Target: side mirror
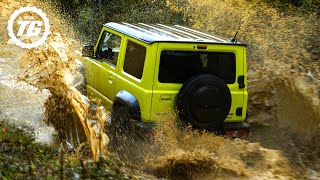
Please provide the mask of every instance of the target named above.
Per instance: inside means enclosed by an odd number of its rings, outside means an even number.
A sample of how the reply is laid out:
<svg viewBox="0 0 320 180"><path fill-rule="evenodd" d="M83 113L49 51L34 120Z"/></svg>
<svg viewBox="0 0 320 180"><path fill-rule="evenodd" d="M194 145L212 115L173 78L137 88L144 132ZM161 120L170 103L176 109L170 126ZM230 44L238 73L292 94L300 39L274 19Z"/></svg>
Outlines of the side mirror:
<svg viewBox="0 0 320 180"><path fill-rule="evenodd" d="M82 49L82 56L85 57L89 57L93 58L94 54L94 46L92 45L85 45Z"/></svg>

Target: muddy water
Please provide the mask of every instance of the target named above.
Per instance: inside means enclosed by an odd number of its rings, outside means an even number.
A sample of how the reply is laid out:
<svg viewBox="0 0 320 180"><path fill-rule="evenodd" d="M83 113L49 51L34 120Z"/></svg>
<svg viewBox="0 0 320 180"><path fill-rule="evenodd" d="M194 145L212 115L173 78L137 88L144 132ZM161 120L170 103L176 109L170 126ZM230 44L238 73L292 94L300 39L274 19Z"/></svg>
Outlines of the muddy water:
<svg viewBox="0 0 320 180"><path fill-rule="evenodd" d="M254 178L262 177L267 178L291 178L297 176L282 153L278 151L264 148L256 143L252 143L242 140L230 140L208 133L194 131L189 128L180 131L172 121L168 121L163 124L159 125L156 134L155 143L159 149L155 155L150 154L148 159L144 163L144 169L162 177L169 177L175 179L182 179L186 177L193 179L229 178L236 177L245 179L249 177Z"/></svg>
<svg viewBox="0 0 320 180"><path fill-rule="evenodd" d="M320 99L317 95L317 87L319 80L314 79L310 83L310 77L305 73L300 73L287 65L273 62L277 67L281 67L278 72L273 71L271 66L265 68L263 72L255 71L250 71L251 76L257 78L251 80L253 85L249 90L252 96L249 105L249 120L252 126L252 133L247 139L252 142L259 142L264 147L272 149L280 150L288 160L297 170L305 173L307 177L316 179L319 178L319 161L320 157L319 150L319 136L320 110L319 106Z"/></svg>
<svg viewBox="0 0 320 180"><path fill-rule="evenodd" d="M279 63L267 62L278 67L278 71L274 71L273 66L266 66L263 70L249 71L249 83L251 86L249 90L251 96L249 104L248 121L252 124L252 129L248 137L244 140L229 140L206 133L196 132L189 129L177 130L177 126L170 121L163 124L159 124L156 133L156 138L154 143L158 148L155 154L149 154L150 157L144 162L144 169L162 177L169 177L175 179L181 179L188 177L197 179L200 178L211 179L212 177L219 178L229 178L233 177L242 178L261 178L261 177L274 179L289 178L298 178L319 179L320 175L319 162L320 158L319 143L320 118L319 99L316 95L318 80L314 79L312 83L308 82L309 76L304 73L299 73L292 70L293 68L285 64Z"/></svg>
<svg viewBox="0 0 320 180"><path fill-rule="evenodd" d="M46 121L54 126L59 132L68 134L73 138L65 127L70 121L74 121L81 126L82 135L84 134L91 150L92 154L95 159L101 156L109 156L107 145L109 141L108 137L104 129L106 121L106 113L103 107L91 107L89 99L80 93L76 88L76 86L83 83L83 78L81 74L76 71L77 66L76 65L75 60L67 46L66 39L58 33L52 33L50 38L46 41L49 42L37 50L31 50L27 51L24 57L29 57L28 60L21 59L21 63L25 71L19 75L19 78L37 87L44 89L48 89L52 94L47 103ZM75 136L79 135L76 131Z"/></svg>
<svg viewBox="0 0 320 180"><path fill-rule="evenodd" d="M248 178L263 178L268 179L291 178L319 178L319 147L317 135L319 119L319 98L314 97L315 90L311 84L306 83L304 78L306 74L299 74L291 75L291 67L284 64L271 64L267 69L251 71L249 77L250 97L249 120L253 126L252 131L247 140L230 140L208 133L198 132L187 128L182 130L171 119L157 125L155 133L155 139L151 141L133 141L129 142L139 147L132 146L126 151L121 151L124 155L126 162L134 164L145 171L160 177L177 179ZM71 50L69 40L63 33L63 27L55 26L47 44L39 49L24 51L15 46L4 44L0 56L0 81L1 99L0 116L10 121L17 121L23 125L31 127L38 131L42 129L51 129L41 119L45 119L48 124L52 124L59 133L66 133L64 127L70 120L81 126L86 139L91 148L93 156L108 155L107 136L104 132L105 114L103 108L94 108L90 106L88 99L73 87L80 80L74 63L75 57ZM40 132L39 138L52 139L49 133L45 135ZM274 74L273 66L284 67ZM11 8L7 15L20 5L17 0L16 5ZM16 77L28 83L9 80ZM132 155L141 157L138 162ZM73 141L78 141L78 137L74 135ZM40 92L38 88L45 89ZM289 76L294 78L289 80Z"/></svg>
<svg viewBox="0 0 320 180"><path fill-rule="evenodd" d="M10 74L21 83L12 85L15 88L21 88L32 93L32 91L20 85L22 83L29 84L29 86L36 90L44 90L46 97L41 99L41 95L36 93L32 96L23 92L9 90L5 92L19 93L15 96L23 98L16 98L13 104L8 105L16 108L11 113L21 114L20 108L28 111L27 115L34 112L35 116L39 115L38 119L43 125L45 120L46 123L55 127L61 137L68 137L69 141L80 143L83 135L89 146L94 159L103 156L108 157L109 153L107 145L109 140L104 130L106 118L106 114L103 107L91 107L89 99L81 94L75 87L83 82L83 76L76 71L76 65L70 49L71 45L75 43L67 39L59 33L66 28L59 26L60 20L48 9L47 14L51 22L51 35L41 47L23 51L14 49L14 48L21 49L15 46L13 49L9 49L11 42L4 31L1 33L5 40L3 43L6 51L2 53L2 57L7 58L2 61L3 65L1 73L2 77L10 76ZM17 9L23 6L32 4L38 6L42 6L42 10L51 7L36 1L21 2L17 1L1 2L1 26L6 27L6 22L5 17L9 17ZM83 133L71 133L63 128L71 124L80 126L79 130ZM25 104L18 101L26 99L30 100L24 102L30 106L28 107L21 106ZM1 99L9 98L5 93L1 93ZM11 63L9 58L12 58L16 64ZM5 82L6 87L10 85L10 82ZM7 105L3 108L11 110ZM10 115L9 121L15 117ZM28 39L28 41L34 41L34 39ZM6 57L7 53L12 56ZM31 106L36 103L38 106ZM5 69L11 65L12 67ZM35 98L31 97L38 96Z"/></svg>
<svg viewBox="0 0 320 180"><path fill-rule="evenodd" d="M0 103L1 101L0 110L0 120L7 120L11 123L24 129L27 131L35 132L36 140L37 141L42 143L51 144L54 142L55 136L55 132L54 128L46 125L43 121L43 114L45 110L43 105L50 93L47 90L41 91L33 86L27 84L27 83L18 81L16 77L19 72L20 65L18 61L19 57L22 53L22 50L17 50L15 46L2 46L1 50L0 67Z"/></svg>

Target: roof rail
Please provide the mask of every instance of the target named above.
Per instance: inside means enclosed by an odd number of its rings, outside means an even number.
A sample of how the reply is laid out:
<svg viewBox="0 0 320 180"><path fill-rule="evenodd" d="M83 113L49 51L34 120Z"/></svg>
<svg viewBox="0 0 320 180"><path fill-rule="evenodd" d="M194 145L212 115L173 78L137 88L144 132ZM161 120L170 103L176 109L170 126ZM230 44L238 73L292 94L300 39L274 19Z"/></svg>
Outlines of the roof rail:
<svg viewBox="0 0 320 180"><path fill-rule="evenodd" d="M170 29L174 31L179 32L179 33L187 35L198 39L205 40L205 39L199 36L186 32L172 27L167 26L162 24L158 24L159 26L166 27L164 28Z"/></svg>
<svg viewBox="0 0 320 180"><path fill-rule="evenodd" d="M212 36L208 34L202 32L192 29L177 25L174 26L177 27L178 27L182 29L190 31L196 33L209 37L215 39L219 41L226 42L228 42L226 40L219 38L215 36Z"/></svg>
<svg viewBox="0 0 320 180"><path fill-rule="evenodd" d="M182 39L182 37L172 33L172 32L167 31L162 29L160 29L154 26L142 23L139 23L139 24L144 26L147 27L152 28L159 31L169 34L172 36L173 36L180 39L181 37Z"/></svg>

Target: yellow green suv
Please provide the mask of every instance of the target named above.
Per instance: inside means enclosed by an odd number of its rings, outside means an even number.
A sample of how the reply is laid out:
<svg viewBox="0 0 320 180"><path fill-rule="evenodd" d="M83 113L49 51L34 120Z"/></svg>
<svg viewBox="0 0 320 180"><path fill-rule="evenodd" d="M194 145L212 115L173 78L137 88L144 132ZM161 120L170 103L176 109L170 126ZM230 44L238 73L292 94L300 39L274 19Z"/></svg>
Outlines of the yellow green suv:
<svg viewBox="0 0 320 180"><path fill-rule="evenodd" d="M248 97L247 90L246 46L235 41L229 41L219 37L178 25L171 26L160 24L145 24L141 23L135 24L110 22L105 24L95 46L84 46L82 52L82 62L85 68L86 84L87 91L89 96L99 98L107 109L112 110L111 123L118 121L137 124L139 127L149 123L169 118L174 111L182 121L190 124L195 128L206 129L210 131L217 131L225 129L247 127L247 123L245 123Z"/></svg>

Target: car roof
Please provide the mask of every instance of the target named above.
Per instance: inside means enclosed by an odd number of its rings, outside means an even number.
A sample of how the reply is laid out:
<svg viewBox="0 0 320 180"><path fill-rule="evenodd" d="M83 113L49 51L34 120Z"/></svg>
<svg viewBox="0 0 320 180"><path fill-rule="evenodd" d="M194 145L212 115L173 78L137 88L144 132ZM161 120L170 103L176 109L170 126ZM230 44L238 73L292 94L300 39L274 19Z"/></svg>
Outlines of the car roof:
<svg viewBox="0 0 320 180"><path fill-rule="evenodd" d="M150 44L157 42L190 42L197 43L218 44L241 45L245 46L245 44L237 43L239 42L234 43L230 41L220 37L206 33L202 32L189 28L178 25L174 25L152 24L137 23L133 24L123 22L121 23L110 22L103 25L106 27L134 38L144 42Z"/></svg>

